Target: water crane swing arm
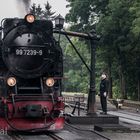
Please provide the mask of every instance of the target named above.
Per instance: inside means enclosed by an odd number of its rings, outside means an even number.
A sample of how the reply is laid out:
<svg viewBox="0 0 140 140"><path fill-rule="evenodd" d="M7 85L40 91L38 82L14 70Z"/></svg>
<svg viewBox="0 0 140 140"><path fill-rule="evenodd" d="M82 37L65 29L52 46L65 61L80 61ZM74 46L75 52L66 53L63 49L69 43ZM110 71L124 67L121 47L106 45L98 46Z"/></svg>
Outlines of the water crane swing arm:
<svg viewBox="0 0 140 140"><path fill-rule="evenodd" d="M94 40L99 41L100 40L100 36L95 34L92 33L94 32L86 33L82 33L69 31L55 30L54 29L53 33L56 33L64 35L72 36L84 38L88 40Z"/></svg>

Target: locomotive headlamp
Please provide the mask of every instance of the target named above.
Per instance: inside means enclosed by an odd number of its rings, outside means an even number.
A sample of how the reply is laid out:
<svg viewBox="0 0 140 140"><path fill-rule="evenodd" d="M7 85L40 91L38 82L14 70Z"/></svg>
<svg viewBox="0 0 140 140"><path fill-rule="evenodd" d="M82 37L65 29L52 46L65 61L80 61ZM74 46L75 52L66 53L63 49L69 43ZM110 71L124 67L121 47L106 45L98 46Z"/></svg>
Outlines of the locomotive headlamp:
<svg viewBox="0 0 140 140"><path fill-rule="evenodd" d="M16 79L13 77L11 77L7 79L7 84L10 86L15 86L16 84Z"/></svg>
<svg viewBox="0 0 140 140"><path fill-rule="evenodd" d="M25 20L29 23L33 23L35 20L35 16L32 14L28 14L25 16Z"/></svg>
<svg viewBox="0 0 140 140"><path fill-rule="evenodd" d="M48 87L52 87L54 84L54 79L53 78L50 78L46 79L46 84Z"/></svg>

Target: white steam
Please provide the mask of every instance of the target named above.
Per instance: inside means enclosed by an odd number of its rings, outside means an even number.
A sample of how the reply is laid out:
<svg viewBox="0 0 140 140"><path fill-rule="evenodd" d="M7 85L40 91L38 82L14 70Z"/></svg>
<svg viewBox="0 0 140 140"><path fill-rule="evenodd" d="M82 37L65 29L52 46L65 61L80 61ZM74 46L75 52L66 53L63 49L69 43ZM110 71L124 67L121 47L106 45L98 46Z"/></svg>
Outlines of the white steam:
<svg viewBox="0 0 140 140"><path fill-rule="evenodd" d="M29 13L30 8L31 0L16 0L17 7L20 17L24 17L27 13Z"/></svg>

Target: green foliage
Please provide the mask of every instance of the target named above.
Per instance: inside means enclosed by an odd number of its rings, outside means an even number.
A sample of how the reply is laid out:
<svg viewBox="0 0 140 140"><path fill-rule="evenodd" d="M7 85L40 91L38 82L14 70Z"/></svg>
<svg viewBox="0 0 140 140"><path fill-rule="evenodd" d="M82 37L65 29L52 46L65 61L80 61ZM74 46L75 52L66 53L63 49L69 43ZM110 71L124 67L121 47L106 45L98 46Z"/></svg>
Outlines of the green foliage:
<svg viewBox="0 0 140 140"><path fill-rule="evenodd" d="M34 2L30 9L30 13L34 14L37 20L38 19L42 19L43 15L43 11L39 3L37 7L35 3Z"/></svg>
<svg viewBox="0 0 140 140"><path fill-rule="evenodd" d="M70 7L70 11L66 16L66 21L71 25L70 30L78 31L83 32L89 32L91 29L96 28L97 34L101 34L101 38L98 43L96 51L96 87L99 91L100 74L105 71L108 75L109 80L112 79L112 89L114 98L125 98L137 100L138 94L140 95L140 47L140 1L136 0L88 0L66 0L70 3L66 7ZM61 45L63 49L64 57L64 76L65 78L63 87L65 91L87 92L89 87L89 73L71 46L66 40L65 38L61 38ZM41 9L40 5L36 6L34 3L30 10L40 19L46 18L51 20L54 16L54 12L51 11L51 7L48 2L45 5L45 9ZM78 39L71 38L76 47L81 54L89 66L90 63L90 50L88 47L88 43Z"/></svg>
<svg viewBox="0 0 140 140"><path fill-rule="evenodd" d="M54 13L55 14L56 13L51 11L52 6L48 3L48 0L46 5L45 3L45 8L43 13L43 17L46 19L54 19L55 17Z"/></svg>
<svg viewBox="0 0 140 140"><path fill-rule="evenodd" d="M140 2L139 2L136 0L134 0L134 2L132 6L130 7L130 11L133 16L134 19L132 23L132 29L131 27L133 34L134 32L135 37L139 37L140 33L140 25L139 27L140 23Z"/></svg>
<svg viewBox="0 0 140 140"><path fill-rule="evenodd" d="M64 90L70 92L82 92L86 93L88 92L89 78L89 73L76 53L70 44L66 44L68 45L64 47L66 48L63 48L64 60L64 75L66 78L66 80L64 82ZM86 62L88 63L90 58L89 58L90 56L88 51L87 46L84 42L82 42L75 38L71 38L71 39L80 53L81 53Z"/></svg>
<svg viewBox="0 0 140 140"><path fill-rule="evenodd" d="M122 97L136 100L138 96L139 92L140 85L138 85L140 78L140 46L139 48L140 40L140 1L136 0L131 1L129 0L88 0L84 1L80 0L66 0L69 2L70 12L66 17L68 22L71 22L72 27L70 28L79 31L84 31L84 30L88 31L94 27L96 27L96 32L102 36L97 48L96 57L97 62L96 67L96 76L98 77L102 71L108 73L113 80L113 84L112 88L113 92L113 96L117 98ZM95 78L97 79L97 89L99 84L99 78Z"/></svg>
<svg viewBox="0 0 140 140"><path fill-rule="evenodd" d="M55 12L52 12L51 8L53 7L49 4L48 0L46 4L44 4L44 8L43 10L39 3L37 6L34 2L30 9L30 13L34 14L37 19L51 19L55 18L55 14L54 16Z"/></svg>

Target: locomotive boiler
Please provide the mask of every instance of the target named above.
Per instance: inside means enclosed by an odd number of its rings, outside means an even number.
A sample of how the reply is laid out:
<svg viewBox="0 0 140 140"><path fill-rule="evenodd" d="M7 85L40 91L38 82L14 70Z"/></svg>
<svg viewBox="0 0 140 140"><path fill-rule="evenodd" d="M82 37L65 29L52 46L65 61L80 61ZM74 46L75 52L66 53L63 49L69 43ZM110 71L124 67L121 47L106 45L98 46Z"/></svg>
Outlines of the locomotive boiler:
<svg viewBox="0 0 140 140"><path fill-rule="evenodd" d="M27 14L24 19L12 18L7 18L2 21L1 32L0 55L0 128L2 129L24 131L31 131L54 130L60 130L63 128L64 122L63 112L64 106L63 100L61 92L61 85L63 74L63 54L58 42L55 39L53 35L53 26L52 21L46 20L36 20L32 14Z"/></svg>

